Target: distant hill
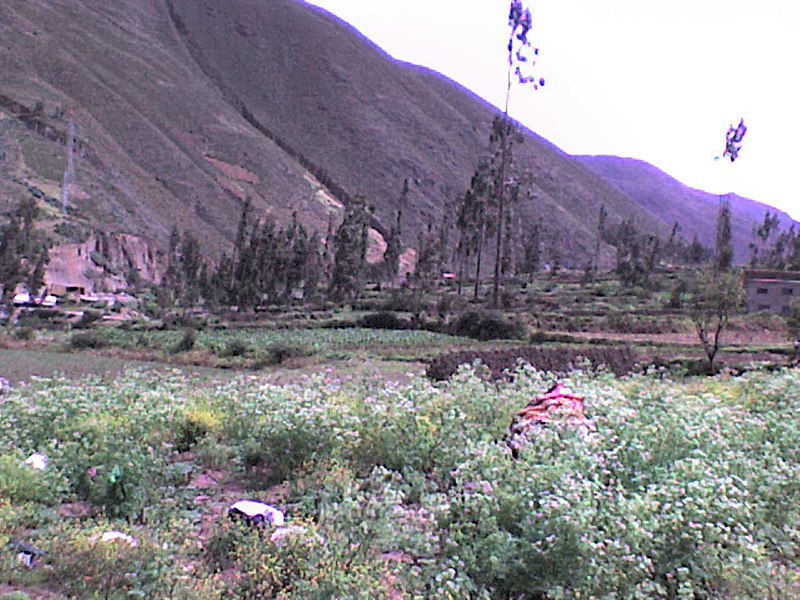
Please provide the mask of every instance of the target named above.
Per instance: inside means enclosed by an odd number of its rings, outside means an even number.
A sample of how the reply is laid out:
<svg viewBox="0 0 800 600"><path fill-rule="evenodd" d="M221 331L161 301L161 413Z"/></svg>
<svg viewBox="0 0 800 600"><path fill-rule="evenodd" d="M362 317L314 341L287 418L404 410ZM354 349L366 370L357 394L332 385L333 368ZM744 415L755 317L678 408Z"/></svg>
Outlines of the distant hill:
<svg viewBox="0 0 800 600"><path fill-rule="evenodd" d="M713 248L715 243L719 196L688 187L652 165L641 160L611 156L577 156L576 159L589 169L602 176L648 211L659 216L666 223L679 223L685 239L691 240L695 236L706 246ZM732 230L736 262L744 263L749 259L748 245L753 241L753 226L762 221L767 211L777 214L782 228L787 228L795 222L789 215L766 204L732 194L729 196L732 212Z"/></svg>
<svg viewBox="0 0 800 600"><path fill-rule="evenodd" d="M490 123L497 110L458 84L430 70L396 61L350 26L321 9L294 0L6 0L0 8L0 216L22 197L37 196L54 238L81 243L91 230L137 236L154 247L165 248L171 228L193 229L208 252L217 255L231 246L244 200L250 198L256 212L285 222L295 211L306 225L323 233L351 199L362 194L375 208L374 228L380 232L392 221L404 178L411 180L410 204L405 208L404 243L412 246L426 221L443 217L445 204L464 191L488 144ZM687 199L664 193L648 205L637 193L648 177L629 190L589 159L575 159L528 130L526 142L514 151L518 164L533 175L532 196L518 209L524 223L541 217L552 232L559 232L567 260L580 265L594 248L598 209L604 204L613 220L633 218L645 229L666 234ZM75 176L65 214L60 200L71 130L75 130ZM751 225L745 219L736 225L737 241ZM691 237L693 218L687 218L684 230Z"/></svg>

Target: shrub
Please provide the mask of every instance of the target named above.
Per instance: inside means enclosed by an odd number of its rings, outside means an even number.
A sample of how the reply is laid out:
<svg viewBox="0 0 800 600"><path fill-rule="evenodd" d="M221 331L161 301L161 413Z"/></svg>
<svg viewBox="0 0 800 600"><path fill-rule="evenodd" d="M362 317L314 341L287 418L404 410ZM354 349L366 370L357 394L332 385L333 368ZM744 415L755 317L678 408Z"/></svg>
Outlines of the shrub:
<svg viewBox="0 0 800 600"><path fill-rule="evenodd" d="M279 365L290 359L309 355L309 351L299 346L280 343L276 343L268 346L265 350L264 354L259 362L259 365L268 366L272 366Z"/></svg>
<svg viewBox="0 0 800 600"><path fill-rule="evenodd" d="M246 355L250 351L250 347L243 340L235 339L228 342L224 349L220 352L220 356L224 358L235 357L241 357Z"/></svg>
<svg viewBox="0 0 800 600"><path fill-rule="evenodd" d="M85 332L83 333L75 333L70 338L70 346L75 349L99 349L108 346L108 341L95 332Z"/></svg>
<svg viewBox="0 0 800 600"><path fill-rule="evenodd" d="M180 341L173 347L171 351L173 354L177 354L190 351L194 348L196 341L197 334L195 328L186 328Z"/></svg>
<svg viewBox="0 0 800 600"><path fill-rule="evenodd" d="M228 595L248 599L273 598L297 599L316 598L388 599L397 596L396 582L392 581L389 569L383 561L372 553L367 546L352 542L353 537L325 536L326 530L310 520L293 521L288 534L281 538L273 538L274 529L266 527L247 527L237 523L224 523L209 545L211 559L219 568L224 565L231 565L240 575L229 583Z"/></svg>
<svg viewBox="0 0 800 600"><path fill-rule="evenodd" d="M52 569L51 577L54 582L80 597L97 597L108 598L142 596L158 593L158 583L162 568L159 547L154 543L136 534L136 544L132 545L124 540L102 541L101 536L113 527L104 528L96 527L85 531L67 531L60 534L54 547L50 549L46 558Z"/></svg>
<svg viewBox="0 0 800 600"><path fill-rule="evenodd" d="M394 313L385 311L365 315L359 319L357 326L372 329L379 329L402 330L414 328L409 320L400 318Z"/></svg>
<svg viewBox="0 0 800 600"><path fill-rule="evenodd" d="M90 328L93 324L101 319L103 315L102 311L96 310L85 310L78 321L78 322L73 325L73 329L86 329Z"/></svg>
<svg viewBox="0 0 800 600"><path fill-rule="evenodd" d="M28 326L24 326L13 329L12 335L14 339L20 340L27 341L35 339L36 335L36 330L32 327Z"/></svg>
<svg viewBox="0 0 800 600"><path fill-rule="evenodd" d="M211 434L216 435L221 431L222 423L220 416L212 410L205 408L191 408L178 419L176 438L176 449L181 452L187 451L208 435Z"/></svg>
<svg viewBox="0 0 800 600"><path fill-rule="evenodd" d="M48 471L40 471L24 463L24 458L19 454L0 455L0 498L4 498L13 503L35 502L45 504L51 504L64 489L64 483L52 469Z"/></svg>
<svg viewBox="0 0 800 600"><path fill-rule="evenodd" d="M521 339L525 333L525 328L521 323L509 321L495 313L486 313L471 311L462 315L450 325L448 333L455 335L484 341L500 339Z"/></svg>
<svg viewBox="0 0 800 600"><path fill-rule="evenodd" d="M633 371L639 358L631 346L614 346L610 347L594 346L570 346L556 347L520 346L520 347L501 349L475 349L444 353L429 361L427 369L427 376L435 380L445 380L455 373L460 365L473 363L479 361L487 368L492 378L497 379L504 377L507 372L513 372L519 362L527 363L542 371L565 373L580 365L585 360L594 368L604 367L617 374L625 374Z"/></svg>

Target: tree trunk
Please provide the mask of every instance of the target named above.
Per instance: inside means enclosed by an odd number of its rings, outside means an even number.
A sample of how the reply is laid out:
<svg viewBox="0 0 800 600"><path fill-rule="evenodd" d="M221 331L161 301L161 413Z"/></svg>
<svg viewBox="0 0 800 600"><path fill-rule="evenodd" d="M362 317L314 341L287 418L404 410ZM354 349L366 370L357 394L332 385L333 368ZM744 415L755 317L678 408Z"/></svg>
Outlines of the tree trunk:
<svg viewBox="0 0 800 600"><path fill-rule="evenodd" d="M499 173L498 214L496 244L495 269L493 287L492 305L496 310L499 306L499 285L501 273L502 241L503 237L505 200L506 186L505 182L508 144L508 135L507 126L508 117L507 112L504 115L502 127L503 127L501 139L501 161Z"/></svg>
<svg viewBox="0 0 800 600"><path fill-rule="evenodd" d="M473 301L477 302L479 297L480 275L483 243L485 226L484 222L481 222L479 239L477 247L476 264L476 268Z"/></svg>

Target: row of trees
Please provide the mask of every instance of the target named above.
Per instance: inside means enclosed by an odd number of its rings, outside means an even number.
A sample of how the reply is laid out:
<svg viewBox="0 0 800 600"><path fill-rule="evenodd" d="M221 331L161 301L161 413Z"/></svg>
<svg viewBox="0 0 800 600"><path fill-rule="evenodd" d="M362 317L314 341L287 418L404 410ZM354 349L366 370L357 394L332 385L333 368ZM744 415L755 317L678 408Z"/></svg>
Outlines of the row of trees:
<svg viewBox="0 0 800 600"><path fill-rule="evenodd" d="M39 215L39 210L34 199L29 198L20 202L10 216L10 220L0 231L0 285L3 289L0 301L6 304L10 304L16 288L19 284L24 284L27 289L34 292L40 289L44 284L45 269L49 258L49 245L44 235L36 229L36 222Z"/></svg>
<svg viewBox="0 0 800 600"><path fill-rule="evenodd" d="M314 231L309 233L295 214L283 229L268 217L254 219L249 201L244 204L232 253L223 255L215 268L202 255L199 242L190 231L182 234L176 228L172 232L169 245L168 264L159 294L159 303L165 307L177 305L186 308L202 303L211 308L228 305L252 308L263 305L288 305L299 297L306 301L316 301L323 293L333 301L351 301L359 296L366 282L368 235L371 213L362 199L356 199L347 208L342 222L334 233L331 222L325 241Z"/></svg>
<svg viewBox="0 0 800 600"><path fill-rule="evenodd" d="M786 229L781 229L777 214L767 211L762 222L755 226L753 232L753 241L750 245L751 256L750 261L750 267L781 270L800 270L800 233L793 225Z"/></svg>

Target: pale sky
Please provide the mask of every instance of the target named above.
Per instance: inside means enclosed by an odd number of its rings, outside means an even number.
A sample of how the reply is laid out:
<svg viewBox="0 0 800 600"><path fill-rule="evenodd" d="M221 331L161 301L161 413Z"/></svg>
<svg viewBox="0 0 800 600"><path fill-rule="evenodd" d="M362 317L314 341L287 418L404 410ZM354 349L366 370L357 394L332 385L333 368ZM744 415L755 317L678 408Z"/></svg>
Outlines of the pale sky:
<svg viewBox="0 0 800 600"><path fill-rule="evenodd" d="M797 184L800 94L800 0L536 0L525 2L533 14L534 27L529 37L540 50L536 73L546 78L546 86L538 90L515 88L511 96L510 115L570 154L607 154L644 159L686 184L713 193L733 192L781 208L800 221L800 191ZM395 58L431 68L448 76L494 104L501 105L505 97L508 0L308 0L347 21ZM743 117L749 129L737 162L713 160L723 152L727 128Z"/></svg>

